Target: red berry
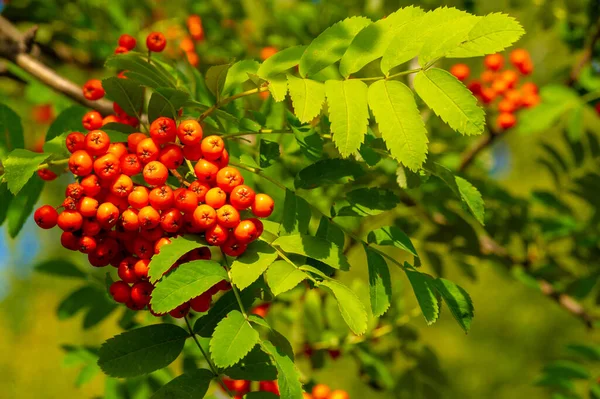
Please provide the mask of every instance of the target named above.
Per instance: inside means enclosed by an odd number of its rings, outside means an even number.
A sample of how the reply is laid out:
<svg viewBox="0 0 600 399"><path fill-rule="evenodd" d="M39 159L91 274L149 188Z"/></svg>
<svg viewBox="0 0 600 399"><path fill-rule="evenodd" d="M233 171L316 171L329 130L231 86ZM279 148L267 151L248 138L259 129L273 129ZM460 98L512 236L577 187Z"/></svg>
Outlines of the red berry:
<svg viewBox="0 0 600 399"><path fill-rule="evenodd" d="M130 286L126 283L122 281L117 281L112 283L109 289L111 295L115 301L121 303L125 303L130 300L131 296L131 290Z"/></svg>
<svg viewBox="0 0 600 399"><path fill-rule="evenodd" d="M132 50L135 48L136 44L136 39L132 36L127 34L123 34L119 37L118 41L118 45L127 49L128 50Z"/></svg>
<svg viewBox="0 0 600 399"><path fill-rule="evenodd" d="M131 299L138 305L143 307L149 304L151 299L151 295L154 287L151 283L146 281L142 282L139 282L133 285L131 289Z"/></svg>
<svg viewBox="0 0 600 399"><path fill-rule="evenodd" d="M36 223L40 228L45 229L50 229L56 226L58 218L58 212L54 208L49 205L44 205L36 210L34 214L34 219Z"/></svg>
<svg viewBox="0 0 600 399"><path fill-rule="evenodd" d="M158 32L152 32L147 36L146 43L148 50L154 52L162 52L166 46L166 38L162 33Z"/></svg>
<svg viewBox="0 0 600 399"><path fill-rule="evenodd" d="M86 99L94 101L104 97L105 92L102 86L102 82L97 79L91 79L84 84L83 89L83 94Z"/></svg>

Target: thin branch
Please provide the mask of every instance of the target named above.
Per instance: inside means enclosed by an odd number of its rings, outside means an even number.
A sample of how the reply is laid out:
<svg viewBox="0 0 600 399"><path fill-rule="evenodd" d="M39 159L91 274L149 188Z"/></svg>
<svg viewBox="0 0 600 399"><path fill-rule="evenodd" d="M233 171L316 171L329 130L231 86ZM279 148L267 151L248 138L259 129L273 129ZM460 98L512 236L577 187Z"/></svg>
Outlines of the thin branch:
<svg viewBox="0 0 600 399"><path fill-rule="evenodd" d="M480 154L483 151L490 146L491 146L498 136L497 134L494 134L490 131L486 131L485 135L480 138L475 144L466 150L462 155L460 164L458 168L458 172L462 172L467 169Z"/></svg>
<svg viewBox="0 0 600 399"><path fill-rule="evenodd" d="M225 391L229 396L229 397L234 398L234 396L223 381L219 372L215 365L212 362L210 358L201 345L198 340L195 333L192 328L187 316L185 316L184 319L191 337L192 337L203 356L207 362L212 372L217 379L218 382Z"/></svg>
<svg viewBox="0 0 600 399"><path fill-rule="evenodd" d="M597 43L600 39L600 20L594 25L593 29L595 29L594 33L589 36L589 40L585 47L582 55L579 61L574 64L568 79L566 83L568 87L569 86L573 86L577 82L579 78L581 73L586 65L590 62L593 57L594 49Z"/></svg>
<svg viewBox="0 0 600 399"><path fill-rule="evenodd" d="M0 16L0 57L4 58L12 62L45 85L88 108L95 109L103 115L108 115L113 113L112 102L105 99L94 101L87 100L84 96L80 86L58 74L52 69L46 66L29 53L34 48L33 41L35 30L31 30L23 34L6 19Z"/></svg>

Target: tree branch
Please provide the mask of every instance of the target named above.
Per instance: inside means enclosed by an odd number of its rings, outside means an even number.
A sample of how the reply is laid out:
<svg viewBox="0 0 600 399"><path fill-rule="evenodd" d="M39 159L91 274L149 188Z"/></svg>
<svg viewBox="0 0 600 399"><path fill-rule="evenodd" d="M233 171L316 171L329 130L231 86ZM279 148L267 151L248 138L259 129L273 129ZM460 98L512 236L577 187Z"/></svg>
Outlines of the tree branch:
<svg viewBox="0 0 600 399"><path fill-rule="evenodd" d="M88 108L95 109L103 115L108 115L113 113L112 102L105 99L94 101L87 100L84 96L80 86L58 74L53 70L42 63L30 53L38 48L34 44L34 38L37 28L33 28L23 34L6 19L0 16L0 57L4 58L15 64L47 86Z"/></svg>
<svg viewBox="0 0 600 399"><path fill-rule="evenodd" d="M566 83L568 87L569 86L573 86L578 80L581 73L584 68L591 60L593 56L594 49L597 43L600 38L600 20L594 25L595 31L591 36L589 40L579 61L575 64L574 64L568 79Z"/></svg>
<svg viewBox="0 0 600 399"><path fill-rule="evenodd" d="M546 296L551 299L569 313L579 319L590 329L594 328L594 322L597 318L588 313L582 305L575 299L568 295L556 290L552 284L546 280L542 279L537 279L541 292ZM485 255L494 255L506 261L510 264L509 268L516 266L521 266L527 269L531 266L529 259L520 260L512 256L507 249L503 247L495 241L490 236L480 237L481 252Z"/></svg>

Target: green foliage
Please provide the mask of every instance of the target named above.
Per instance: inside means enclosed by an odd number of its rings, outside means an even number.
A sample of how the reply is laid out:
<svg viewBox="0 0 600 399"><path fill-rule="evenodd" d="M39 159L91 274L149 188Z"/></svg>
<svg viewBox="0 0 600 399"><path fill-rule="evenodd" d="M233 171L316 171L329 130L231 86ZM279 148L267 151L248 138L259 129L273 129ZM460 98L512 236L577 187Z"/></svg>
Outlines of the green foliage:
<svg viewBox="0 0 600 399"><path fill-rule="evenodd" d="M310 223L311 211L310 206L307 201L300 197L290 190L286 190L285 199L283 205L283 219L279 231L279 235L304 234L307 232L309 223Z"/></svg>
<svg viewBox="0 0 600 399"><path fill-rule="evenodd" d="M19 193L38 169L38 166L49 158L50 154L41 153L37 153L22 149L15 149L9 153L3 162L4 168L4 174L6 178L9 190L15 195Z"/></svg>
<svg viewBox="0 0 600 399"><path fill-rule="evenodd" d="M380 317L388 310L391 304L392 293L390 272L387 264L382 256L365 245L364 248L366 253L369 276L370 297L371 309L374 317Z"/></svg>
<svg viewBox="0 0 600 399"><path fill-rule="evenodd" d="M158 117L163 116L176 119L178 115L178 111L189 99L189 94L181 90L165 88L166 89L158 89L153 92L148 105L148 117L150 121L155 121Z"/></svg>
<svg viewBox="0 0 600 399"><path fill-rule="evenodd" d="M175 360L181 352L184 344L189 335L183 328L171 324L157 324L143 327L122 333L106 341L100 348L98 364L107 375L121 378L139 376L155 371L167 366Z"/></svg>
<svg viewBox="0 0 600 399"><path fill-rule="evenodd" d="M194 332L203 337L211 337L218 323L229 313L234 310L239 309L239 305L234 292L230 291L224 295L215 303L211 307L207 314L204 315L197 320L194 326ZM254 302L255 294L249 289L245 289L240 295L242 304L247 308Z"/></svg>
<svg viewBox="0 0 600 399"><path fill-rule="evenodd" d="M304 77L314 75L318 72L341 59L344 53L356 35L371 22L368 18L360 17L352 17L339 22L327 29L312 41L301 57L299 67L300 75Z"/></svg>
<svg viewBox="0 0 600 399"><path fill-rule="evenodd" d="M320 112L325 99L325 88L323 83L308 79L298 78L290 74L287 75L288 88L294 109L295 114L302 123L308 123L317 116Z"/></svg>
<svg viewBox="0 0 600 399"><path fill-rule="evenodd" d="M267 282L274 296L276 296L292 289L298 285L301 282L307 278L307 274L300 270L293 265L290 264L286 261L280 260L272 263L267 270L266 277Z"/></svg>
<svg viewBox="0 0 600 399"><path fill-rule="evenodd" d="M174 264L178 260L184 255L196 248L200 247L204 240L198 236L188 235L184 235L171 240L171 243L163 247L159 253L153 257L149 265L149 277L151 282L154 282L160 279Z"/></svg>
<svg viewBox="0 0 600 399"><path fill-rule="evenodd" d="M369 89L369 105L375 116L379 125L379 129L393 157L405 166L414 171L420 169L426 158L428 141L426 129L414 99L412 91L401 82L380 80L372 84Z"/></svg>
<svg viewBox="0 0 600 399"><path fill-rule="evenodd" d="M450 310L456 320L466 333L469 331L474 314L474 308L470 297L466 291L459 286L447 280L439 278L434 281L435 288Z"/></svg>
<svg viewBox="0 0 600 399"><path fill-rule="evenodd" d="M337 300L339 309L341 314L349 328L357 335L362 335L367 330L367 314L363 304L354 292L340 282L333 280L323 281L321 285L331 290Z"/></svg>
<svg viewBox="0 0 600 399"><path fill-rule="evenodd" d="M0 160L4 160L8 153L15 149L22 148L24 147L24 142L23 129L20 117L10 108L4 104L0 103Z"/></svg>
<svg viewBox="0 0 600 399"><path fill-rule="evenodd" d="M189 399L202 398L208 390L210 383L214 376L209 370L201 369L197 369L183 374L174 379L162 387L152 395L151 399L169 399L174 398Z"/></svg>
<svg viewBox="0 0 600 399"><path fill-rule="evenodd" d="M418 255L409 237L399 228L395 226L390 226L388 227L383 227L369 232L368 238L368 242L386 246L394 246L403 250L417 257Z"/></svg>
<svg viewBox="0 0 600 399"><path fill-rule="evenodd" d="M295 180L295 188L312 189L323 185L339 183L339 180L349 177L356 178L363 175L364 171L359 164L350 160L338 159L325 159L312 164L299 172Z"/></svg>
<svg viewBox="0 0 600 399"><path fill-rule="evenodd" d="M160 313L166 313L195 297L200 295L219 282L228 278L227 273L219 263L213 261L201 260L198 260L182 264L157 283L152 293L151 307L154 311Z"/></svg>
<svg viewBox="0 0 600 399"><path fill-rule="evenodd" d="M248 354L256 345L260 339L258 331L255 330L241 312L237 310L233 310L226 315L218 324L214 331L210 344L210 350L215 364L220 367L228 367L234 365Z"/></svg>
<svg viewBox="0 0 600 399"><path fill-rule="evenodd" d="M415 271L405 270L407 276L413 289L416 298L423 314L426 320L429 325L433 324L439 317L441 301L439 294L435 291L434 279L429 275Z"/></svg>
<svg viewBox="0 0 600 399"><path fill-rule="evenodd" d="M78 106L71 106L60 113L53 122L46 133L46 140L47 142L57 137L66 132L79 131L82 129L82 121L83 117L87 111L84 107Z"/></svg>
<svg viewBox="0 0 600 399"><path fill-rule="evenodd" d="M212 94L215 95L217 102L220 102L221 94L223 90L228 73L228 71L231 66L230 64L226 64L222 65L213 66L208 69L206 73L206 85Z"/></svg>
<svg viewBox="0 0 600 399"><path fill-rule="evenodd" d="M281 397L293 399L302 399L302 386L300 382L300 374L294 363L294 359L292 355L283 350L281 346L277 345L277 346L268 341L261 341L261 347L270 355L277 370L277 380Z"/></svg>
<svg viewBox="0 0 600 399"><path fill-rule="evenodd" d="M18 196L12 197L6 211L6 218L9 236L13 238L17 236L22 229L26 220L31 214L43 190L44 185L44 181L40 179L30 179L28 183L21 189Z"/></svg>
<svg viewBox="0 0 600 399"><path fill-rule="evenodd" d="M76 265L67 260L55 259L49 259L40 263L35 266L35 270L39 272L51 275L63 277L68 277L85 279L86 273L82 272Z"/></svg>
<svg viewBox="0 0 600 399"><path fill-rule="evenodd" d="M159 68L155 64L145 61L145 55L131 51L125 54L114 55L108 58L105 64L108 67L118 70L123 70L127 71L125 74L128 78L137 83L154 89L163 88L176 88L175 83L175 79L169 74Z"/></svg>
<svg viewBox="0 0 600 399"><path fill-rule="evenodd" d="M335 244L326 240L308 235L290 235L286 236L282 236L275 240L272 245L277 246L287 253L302 255L322 262L335 269L345 270L349 270L350 266L345 255L343 253L343 249Z"/></svg>
<svg viewBox="0 0 600 399"><path fill-rule="evenodd" d="M246 288L259 278L262 274L277 258L277 254L274 248L267 243L262 241L255 241L248 245L247 250L240 256L233 261L231 265L231 275L232 281L236 286L242 290Z"/></svg>
<svg viewBox="0 0 600 399"><path fill-rule="evenodd" d="M254 381L271 381L277 379L277 370L273 365L270 357L256 345L240 362L235 365L226 369L225 374L234 379L242 379Z"/></svg>
<svg viewBox="0 0 600 399"><path fill-rule="evenodd" d="M142 86L135 82L129 79L122 79L115 77L110 77L102 81L102 86L106 92L106 97L116 102L128 115L139 116L143 103L144 90Z"/></svg>
<svg viewBox="0 0 600 399"><path fill-rule="evenodd" d="M342 156L347 157L356 152L362 143L367 130L369 115L367 101L367 94L368 90L366 84L358 80L348 80L342 81L328 80L325 84L325 88L329 110L329 117L331 121L331 130L333 134L333 141Z"/></svg>
<svg viewBox="0 0 600 399"><path fill-rule="evenodd" d="M475 98L472 94L464 85L448 72L437 68L430 68L432 69L420 72L415 76L414 85L417 93L429 107L453 129L465 135L477 135L482 133L485 125L485 112L479 107Z"/></svg>

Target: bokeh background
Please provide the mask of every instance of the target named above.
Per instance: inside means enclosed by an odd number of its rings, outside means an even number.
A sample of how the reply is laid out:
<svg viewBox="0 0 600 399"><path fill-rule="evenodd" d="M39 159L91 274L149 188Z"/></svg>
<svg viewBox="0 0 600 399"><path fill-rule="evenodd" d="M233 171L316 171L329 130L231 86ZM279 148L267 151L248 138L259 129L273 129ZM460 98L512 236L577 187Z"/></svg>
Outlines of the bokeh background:
<svg viewBox="0 0 600 399"><path fill-rule="evenodd" d="M37 36L45 62L82 85L87 79L109 76L102 70L103 60L111 54L121 33L135 34L140 41L151 30L164 30L170 43L167 56L185 58L178 44L186 34L185 20L190 13L202 16L206 39L194 46L200 68L247 57L260 59L260 50L267 46L281 48L309 42L328 26L346 17L359 14L379 18L411 3L407 1L377 0L218 0L170 1L128 0L110 2L97 0L0 0L0 12L23 30L35 24L40 27ZM471 279L455 266L447 266L445 275L465 288L471 295L477 312L469 335L465 335L445 310L436 325L427 326L422 316L408 317L407 326L438 357L422 369L411 383L417 386L410 397L529 399L551 397L546 389L534 384L545 364L566 356L565 347L572 343L596 343L600 337L535 289L518 281L504 269L483 261L472 264L476 277ZM96 346L119 331L120 313L116 313L90 328L82 328L84 311L73 316L58 307L65 296L82 285L81 279L60 278L36 272L34 267L50 259L67 259L85 270L85 257L68 253L59 246L56 232L39 231L30 219L17 239L10 239L4 227L0 235L0 398L77 398L110 397L104 390L111 384L100 374L94 374L84 352L69 352L64 345ZM516 45L530 52L536 69L530 79L540 86L564 82L589 36L591 0L460 0L444 2L427 0L415 4L427 9L439 6L453 6L480 15L492 12L509 13L522 23L527 33ZM551 176L536 162L535 149L541 141L550 141L562 149L562 128L554 126L539 132L516 132L501 139L480 157L478 166L480 179L490 179L514 195L528 196L532 191L553 187ZM58 113L73 104L9 65L10 76L0 76L0 100L9 104L23 118L28 148L39 146L49 125ZM332 366L314 374L313 378L348 390L353 398L386 398L388 394L375 392L354 375L358 372L352 359L343 357L339 360L325 360ZM406 293L399 301L408 314L416 306L410 288L400 274L394 273L394 288ZM69 179L63 176L57 185L47 185L39 203L56 203ZM426 385L441 384L437 396L419 392L418 384ZM430 137L432 152L451 151L445 144L436 149L436 134ZM475 75L482 71L481 59L468 61ZM598 66L594 64L585 72L597 80ZM90 379L81 373L84 367L90 367ZM148 391L138 390L137 397L148 397ZM383 224L385 216L367 223ZM358 271L351 278L366 278ZM424 269L436 273L427 262ZM600 370L591 366L591 374Z"/></svg>

